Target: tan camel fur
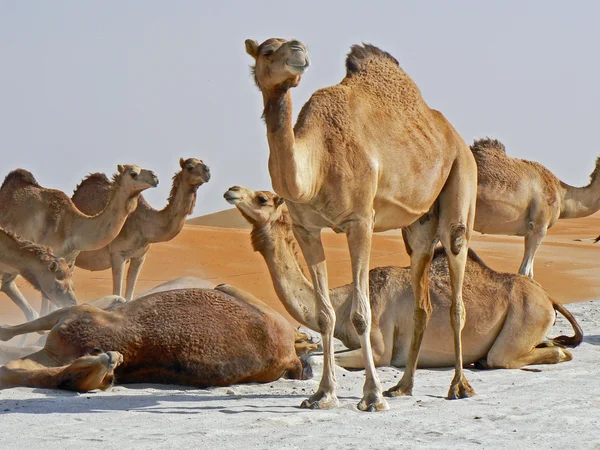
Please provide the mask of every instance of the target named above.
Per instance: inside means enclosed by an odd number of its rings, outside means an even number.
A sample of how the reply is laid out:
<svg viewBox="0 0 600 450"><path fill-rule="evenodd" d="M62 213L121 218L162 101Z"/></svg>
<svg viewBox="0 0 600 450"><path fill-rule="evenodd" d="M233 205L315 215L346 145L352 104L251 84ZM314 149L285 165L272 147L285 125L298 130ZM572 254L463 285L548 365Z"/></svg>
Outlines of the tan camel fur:
<svg viewBox="0 0 600 450"><path fill-rule="evenodd" d="M69 197L61 191L41 187L30 172L20 169L14 170L7 175L0 189L0 210L4 211L0 218L0 226L15 232L25 239L51 247L56 256L63 257L71 267L78 253L85 250L92 250L104 247L118 235L128 215L136 208L139 195L145 189L157 186L158 178L154 172L134 165L119 165L117 174L113 175L114 183L110 201L104 210L93 216L86 215L77 209Z"/></svg>
<svg viewBox="0 0 600 450"><path fill-rule="evenodd" d="M21 293L16 286L15 279L18 275L22 276L36 289L43 292L51 301L59 307L71 306L77 304L72 285L71 272L64 258L57 258L48 247L42 246L20 238L11 232L0 228L0 272L3 281L1 289L24 313L28 321L36 319L38 315Z"/></svg>
<svg viewBox="0 0 600 450"><path fill-rule="evenodd" d="M463 287L465 308L467 312L463 336L464 365L475 363L478 368L518 368L531 364L548 364L572 360L571 353L560 346L578 346L584 338L581 329L573 317L563 306L551 299L539 284L529 278L514 274L500 273L486 266L473 251L469 250ZM318 330L318 318L314 303L314 288L302 272L288 211L275 194L236 186L225 194L253 227L251 237L253 248L264 257L270 272L276 293L292 317L306 327ZM414 298L409 267L378 267L369 272L372 321L371 337L375 366L406 366L412 331L412 313ZM428 328L426 329L418 362L419 367L448 367L454 364L451 328L447 320L451 304L451 288L449 283L448 265L441 248L434 253L429 282L433 311ZM330 296L337 318L334 336L342 341L351 351L336 354L336 364L349 369L364 369L364 362L360 348L360 339L351 321L352 284L330 289ZM555 320L555 310L567 317L576 332L574 337L560 336L548 342L546 337Z"/></svg>
<svg viewBox="0 0 600 450"><path fill-rule="evenodd" d="M428 107L415 84L391 55L371 45L353 46L346 60L346 76L338 85L316 91L300 111L296 125L292 127L291 88L296 87L309 63L307 48L298 40L269 39L261 44L249 39L245 43L247 53L253 57L255 82L263 94L265 119L270 150L269 169L274 191L287 200L295 234L308 265L313 283L325 356L323 376L318 391L301 405L313 408L329 408L337 405L332 339L336 318L329 296L325 257L320 231L327 227L347 234L353 277L352 322L359 334L365 360L366 379L358 409L371 411L388 409L375 368L370 341L371 325L368 280L368 269L372 232L409 227L407 234L412 249L413 285L416 300L414 316L415 324L409 359L404 375L397 385L385 393L389 396L411 394L421 341L431 312L427 276L435 242L439 238L448 254L453 291L451 320L455 347L455 374L448 393L448 398L463 398L474 394L463 373L461 331L464 321L462 282L475 211L476 191L476 165L467 145L442 114Z"/></svg>
<svg viewBox="0 0 600 450"><path fill-rule="evenodd" d="M140 195L137 208L128 217L118 236L106 246L98 250L82 252L76 257L76 266L87 270L96 271L112 268L114 295L121 295L125 262L129 261L125 299L132 300L136 283L144 261L152 243L165 242L175 238L181 231L188 215L192 213L196 199L196 192L199 186L210 180L210 169L200 160L193 158L186 159L180 158L181 170L173 178L172 188L166 207L159 211L152 208ZM77 186L72 198L75 206L85 214L96 214L104 209L110 198L111 183L104 174L96 173L90 175Z"/></svg>
<svg viewBox="0 0 600 450"><path fill-rule="evenodd" d="M207 387L249 382L271 382L283 376L298 379L310 377L310 367L299 358L296 349L304 350L305 346L296 344L297 331L282 316L266 306L232 296L218 290L196 289L185 289L157 293L129 302L119 304L105 311L88 305L80 305L56 311L35 321L20 325L0 327L0 340L7 340L18 334L51 329L43 349L24 358L11 361L0 368L0 388L19 386L42 387L83 391L108 388L116 377L119 383L163 383Z"/></svg>
<svg viewBox="0 0 600 450"><path fill-rule="evenodd" d="M525 250L519 273L533 278L533 267L536 251L550 228L561 218L577 218L589 216L600 209L600 157L596 161L596 166L590 177L590 184L584 187L574 187L562 182L551 172L541 164L508 156L502 143L494 139L485 138L474 142L471 146L478 168L478 186L477 205L474 229L485 234L517 235L525 237Z"/></svg>

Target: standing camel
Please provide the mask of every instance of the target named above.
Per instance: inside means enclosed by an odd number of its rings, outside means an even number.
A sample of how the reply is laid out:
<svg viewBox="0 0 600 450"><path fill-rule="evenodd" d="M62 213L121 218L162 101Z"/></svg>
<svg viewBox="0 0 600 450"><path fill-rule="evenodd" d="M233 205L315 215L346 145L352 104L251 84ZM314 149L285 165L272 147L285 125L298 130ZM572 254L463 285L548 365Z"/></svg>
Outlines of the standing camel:
<svg viewBox="0 0 600 450"><path fill-rule="evenodd" d="M254 79L263 96L265 120L270 151L269 170L274 190L288 201L294 232L308 265L315 290L319 329L323 337L324 359L323 375L317 392L301 404L305 408L328 408L338 406L332 341L336 318L329 296L325 257L320 231L327 227L347 234L353 277L353 297L351 319L360 339L366 370L366 379L358 409L372 411L388 409L375 368L370 340L371 316L369 297L369 262L372 232L406 227L406 240L412 252L411 262L412 284L415 292L414 329L405 373L397 385L385 392L388 397L411 393L423 334L431 313L428 285L428 271L437 239L441 240L448 256L450 277L453 288L451 314L455 352L455 374L448 393L448 398L465 398L475 393L463 374L461 331L465 318L462 296L462 284L475 210L477 174L475 161L467 145L440 112L430 109L422 98L419 89L391 55L371 45L353 46L346 60L346 76L338 85L316 91L301 110L296 125L292 127L291 88L296 87L309 64L307 48L300 41L271 38L260 44L248 38L245 43L247 53L255 59Z"/></svg>
<svg viewBox="0 0 600 450"><path fill-rule="evenodd" d="M136 283L147 253L153 243L169 241L177 236L182 229L187 216L192 213L195 204L197 188L210 180L210 170L201 160L190 158L185 160L181 157L180 162L181 171L175 174L167 206L159 211L151 207L140 194L137 208L128 217L118 236L102 249L80 252L75 262L76 266L87 270L96 271L112 268L113 284L113 295L121 295L125 262L130 261L125 297L128 301L132 299ZM83 213L91 215L96 214L103 210L110 199L111 183L104 174L96 173L88 176L77 187L72 198L74 204Z"/></svg>
<svg viewBox="0 0 600 450"><path fill-rule="evenodd" d="M52 248L56 256L64 258L71 267L78 253L85 250L92 250L104 247L118 235L127 217L136 207L140 193L144 190L158 185L158 178L154 172L134 165L119 165L117 174L113 176L113 185L110 195L110 200L104 210L92 217L79 211L68 196L62 191L45 188L39 185L31 173L22 169L14 170L7 175L0 189L0 226L17 233L23 238ZM2 285L14 283L16 275L9 277L3 277ZM41 311L47 312L48 304L46 299Z"/></svg>
<svg viewBox="0 0 600 450"><path fill-rule="evenodd" d="M587 217L600 209L600 157L596 162L596 166L590 177L590 183L584 187L574 187L562 182L551 172L541 164L508 156L502 142L486 138L474 141L471 146L478 168L478 193L474 229L484 234L516 235L525 237L525 250L519 273L533 278L533 267L536 251L544 238L548 229L552 227L558 219Z"/></svg>
<svg viewBox="0 0 600 450"><path fill-rule="evenodd" d="M73 306L77 303L72 286L71 273L68 266L63 258L57 258L49 248L22 239L11 232L0 228L0 273L3 279L13 279L19 275L23 276L35 289L40 291L59 307ZM28 321L35 320L39 316L16 287L15 283L2 283L2 290L24 313Z"/></svg>

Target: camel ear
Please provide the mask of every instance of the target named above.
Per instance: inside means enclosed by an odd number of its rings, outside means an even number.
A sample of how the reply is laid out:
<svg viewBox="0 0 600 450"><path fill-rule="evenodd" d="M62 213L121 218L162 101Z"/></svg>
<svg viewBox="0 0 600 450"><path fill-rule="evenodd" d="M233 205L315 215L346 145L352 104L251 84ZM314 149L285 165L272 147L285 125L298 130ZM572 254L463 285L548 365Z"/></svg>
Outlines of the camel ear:
<svg viewBox="0 0 600 450"><path fill-rule="evenodd" d="M274 200L275 205L277 208L281 206L285 202L284 198L280 197L281 196L276 196Z"/></svg>
<svg viewBox="0 0 600 450"><path fill-rule="evenodd" d="M181 169L184 169L185 167L185 160L182 158L180 158L179 162Z"/></svg>
<svg viewBox="0 0 600 450"><path fill-rule="evenodd" d="M57 272L59 268L59 264L58 261L54 260L50 263L49 268L51 272Z"/></svg>
<svg viewBox="0 0 600 450"><path fill-rule="evenodd" d="M259 44L256 40L248 39L245 42L245 44L246 52L255 59L259 58L258 57Z"/></svg>
<svg viewBox="0 0 600 450"><path fill-rule="evenodd" d="M117 167L118 173L122 174L123 173L125 169L123 165L119 164Z"/></svg>

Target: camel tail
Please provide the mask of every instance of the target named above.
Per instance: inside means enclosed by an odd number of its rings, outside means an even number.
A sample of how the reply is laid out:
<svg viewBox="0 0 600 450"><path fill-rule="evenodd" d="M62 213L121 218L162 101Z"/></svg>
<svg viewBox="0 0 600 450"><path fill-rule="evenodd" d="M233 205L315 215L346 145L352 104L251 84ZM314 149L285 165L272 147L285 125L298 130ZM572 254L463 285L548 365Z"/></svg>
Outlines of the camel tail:
<svg viewBox="0 0 600 450"><path fill-rule="evenodd" d="M566 318L572 326L575 333L574 336L559 336L552 339L553 342L562 345L566 347L570 347L574 348L581 344L583 340L583 332L580 326L576 320L570 312L561 304L553 300L552 301L554 310L558 312Z"/></svg>

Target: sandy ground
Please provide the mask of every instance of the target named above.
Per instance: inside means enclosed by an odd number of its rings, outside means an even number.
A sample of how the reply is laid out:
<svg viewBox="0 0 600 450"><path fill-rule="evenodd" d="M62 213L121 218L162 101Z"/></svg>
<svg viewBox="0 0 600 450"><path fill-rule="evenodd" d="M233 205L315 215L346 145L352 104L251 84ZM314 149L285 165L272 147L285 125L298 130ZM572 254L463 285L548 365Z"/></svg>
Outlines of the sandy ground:
<svg viewBox="0 0 600 450"><path fill-rule="evenodd" d="M182 448L189 447L220 448L408 448L412 447L557 448L600 448L600 302L589 302L600 298L600 246L573 240L593 238L600 233L600 216L559 222L541 246L535 266L535 277L554 297L564 302L580 302L568 306L580 322L587 338L574 352L573 362L518 370L477 371L467 369L467 376L479 394L472 399L457 401L444 400L452 375L450 370L418 370L414 396L390 400L390 412L373 414L361 413L354 408L360 396L364 373L337 370L341 408L327 411L308 411L297 408L301 401L316 389L320 375L320 356L313 357L315 379L306 381L280 381L264 385L248 385L202 390L153 385L118 386L106 392L79 394L49 390L19 388L0 391L0 448L81 448ZM262 256L252 251L247 230L188 225L174 241L153 246L137 287L137 293L179 276L194 275L219 283L226 282L250 291L286 314L274 293ZM471 246L496 270L517 271L522 255L522 238L476 235ZM325 234L331 286L350 281L349 259L344 235ZM375 237L370 265L405 265L409 263L399 233L386 233ZM74 275L77 297L84 302L110 293L110 271L91 273L79 268ZM0 323L21 323L22 313L0 293ZM395 368L383 368L379 370L385 388L396 383L402 372ZM38 294L19 281L25 295L39 308ZM559 320L552 334L572 333L570 327Z"/></svg>

